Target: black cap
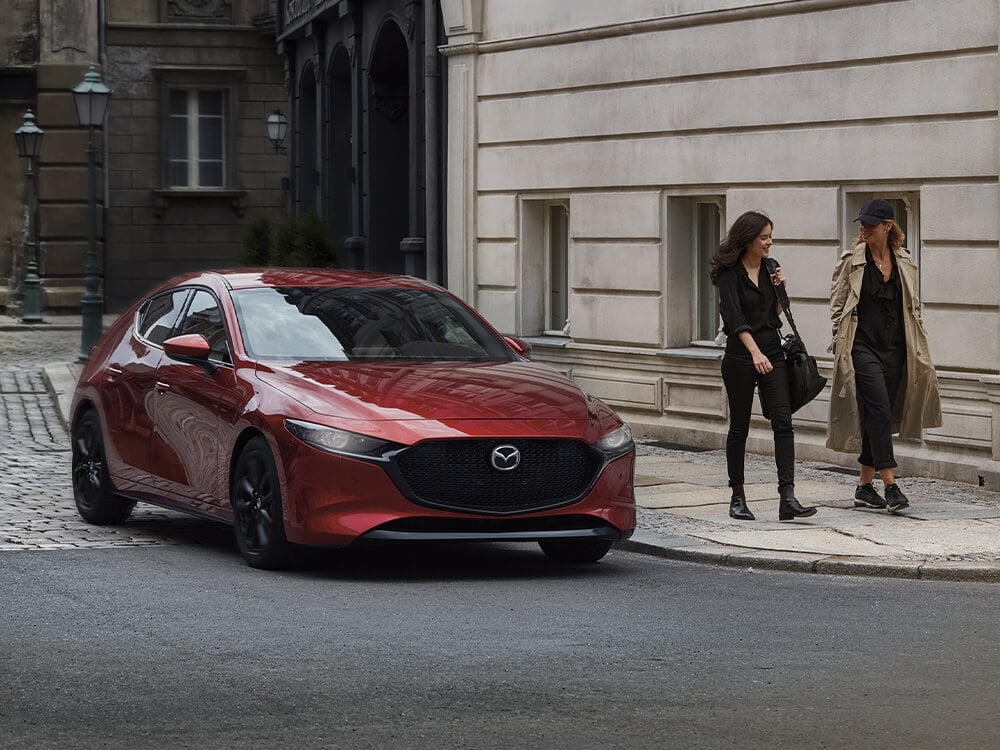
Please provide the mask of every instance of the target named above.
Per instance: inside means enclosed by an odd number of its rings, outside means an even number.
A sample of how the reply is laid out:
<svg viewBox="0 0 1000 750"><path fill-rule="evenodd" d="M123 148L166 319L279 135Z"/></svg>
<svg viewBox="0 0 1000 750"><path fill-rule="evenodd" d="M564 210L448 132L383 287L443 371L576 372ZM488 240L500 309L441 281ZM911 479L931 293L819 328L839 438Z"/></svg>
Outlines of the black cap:
<svg viewBox="0 0 1000 750"><path fill-rule="evenodd" d="M861 222L866 225L873 226L880 224L885 221L894 219L894 212L890 203L883 199L874 199L867 202L863 205L855 222Z"/></svg>

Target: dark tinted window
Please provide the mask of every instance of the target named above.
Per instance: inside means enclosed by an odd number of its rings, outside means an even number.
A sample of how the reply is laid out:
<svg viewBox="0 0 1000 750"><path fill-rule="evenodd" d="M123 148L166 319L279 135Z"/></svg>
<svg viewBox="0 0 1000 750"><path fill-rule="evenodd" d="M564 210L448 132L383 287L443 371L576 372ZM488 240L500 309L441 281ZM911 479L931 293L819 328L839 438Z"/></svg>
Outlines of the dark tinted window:
<svg viewBox="0 0 1000 750"><path fill-rule="evenodd" d="M247 353L254 357L302 360L376 360L399 359L465 361L506 361L512 358L511 353L496 335L454 298L446 293L410 289L293 287L249 290L232 293Z"/></svg>
<svg viewBox="0 0 1000 750"><path fill-rule="evenodd" d="M138 332L141 337L155 344L162 344L170 335L175 325L183 307L183 303L189 292L185 289L171 292L156 296L145 303L139 314Z"/></svg>
<svg viewBox="0 0 1000 750"><path fill-rule="evenodd" d="M215 297L210 293L204 290L196 290L177 332L177 335L199 334L205 337L211 348L210 358L226 362L230 362L228 343L221 309Z"/></svg>

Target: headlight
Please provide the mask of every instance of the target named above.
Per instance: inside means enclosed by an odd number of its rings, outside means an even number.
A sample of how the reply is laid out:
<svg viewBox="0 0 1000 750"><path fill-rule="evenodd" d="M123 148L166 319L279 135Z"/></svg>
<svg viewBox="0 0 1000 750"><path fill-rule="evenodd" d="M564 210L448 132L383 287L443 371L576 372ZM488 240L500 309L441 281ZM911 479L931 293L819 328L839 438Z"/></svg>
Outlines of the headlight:
<svg viewBox="0 0 1000 750"><path fill-rule="evenodd" d="M380 457L389 451L401 447L399 444L344 430L286 418L285 423L287 429L300 440L318 449L331 453L370 457Z"/></svg>
<svg viewBox="0 0 1000 750"><path fill-rule="evenodd" d="M630 429L627 424L623 425L610 433L609 433L596 442L595 446L604 454L607 460L612 460L628 453L634 449L634 443Z"/></svg>

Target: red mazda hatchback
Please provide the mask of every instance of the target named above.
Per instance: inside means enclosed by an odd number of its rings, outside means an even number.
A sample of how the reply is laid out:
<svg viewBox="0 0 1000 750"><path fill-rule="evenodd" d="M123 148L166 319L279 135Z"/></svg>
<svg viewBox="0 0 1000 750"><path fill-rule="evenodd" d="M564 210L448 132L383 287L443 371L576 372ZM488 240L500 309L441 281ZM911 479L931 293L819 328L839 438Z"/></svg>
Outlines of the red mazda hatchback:
<svg viewBox="0 0 1000 750"><path fill-rule="evenodd" d="M634 445L628 428L611 409L550 368L527 361L525 344L502 336L463 302L435 284L409 277L342 271L272 269L190 274L170 280L121 316L92 351L75 390L71 415L73 488L78 511L89 523L123 523L139 500L231 522L241 554L252 567L275 568L286 564L296 545L345 546L367 540L536 541L550 558L571 562L597 561L614 542L632 535L636 520L633 487Z"/></svg>

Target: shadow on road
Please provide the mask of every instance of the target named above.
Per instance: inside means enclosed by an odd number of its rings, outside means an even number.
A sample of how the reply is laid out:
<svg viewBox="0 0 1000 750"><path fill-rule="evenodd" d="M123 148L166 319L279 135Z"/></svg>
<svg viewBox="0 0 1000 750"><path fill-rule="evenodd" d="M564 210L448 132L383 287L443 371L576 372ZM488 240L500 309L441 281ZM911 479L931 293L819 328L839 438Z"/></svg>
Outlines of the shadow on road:
<svg viewBox="0 0 1000 750"><path fill-rule="evenodd" d="M613 552L600 563L575 565L553 563L547 559L536 544L445 542L421 542L417 543L373 543L345 549L298 548L293 565L284 573L331 580L376 582L464 580L598 578L617 573ZM132 534L156 538L169 545L200 547L226 557L239 558L232 527L220 522L180 515L167 517L160 511L152 511L148 517L134 516L120 529Z"/></svg>

